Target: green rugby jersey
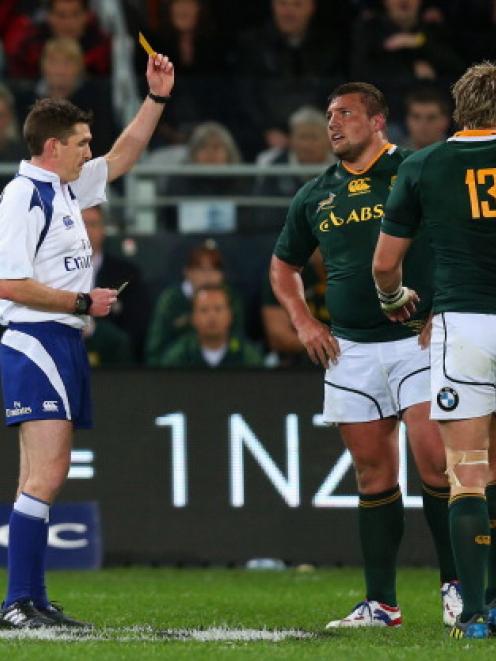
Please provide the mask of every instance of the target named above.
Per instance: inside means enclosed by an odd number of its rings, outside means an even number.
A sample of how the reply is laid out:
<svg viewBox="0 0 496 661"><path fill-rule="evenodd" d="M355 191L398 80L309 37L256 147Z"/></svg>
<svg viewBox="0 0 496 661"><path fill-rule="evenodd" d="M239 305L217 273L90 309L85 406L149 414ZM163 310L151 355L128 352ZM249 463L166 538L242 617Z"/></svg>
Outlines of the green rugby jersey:
<svg viewBox="0 0 496 661"><path fill-rule="evenodd" d="M378 237L386 200L400 164L410 152L387 143L367 168L359 173L348 169L340 163L331 166L326 172L309 182L298 191L290 207L285 225L276 243L274 254L283 261L296 266L303 266L317 246L319 246L327 269L327 282L326 301L330 313L332 330L336 336L356 342L376 342L396 340L412 336L418 332L431 307L431 265L430 250L425 235L420 235L413 244L405 264L405 281L420 294L421 300L416 316L406 324L393 323L386 318L379 305L371 272L372 259Z"/></svg>
<svg viewBox="0 0 496 661"><path fill-rule="evenodd" d="M496 314L496 131L484 130L480 131L461 131L446 141L423 149L409 157L400 167L397 180L388 201L381 231L397 237L413 237L421 223L425 225L434 253L434 296L433 309L436 314L446 311ZM405 276L403 280L409 286L409 279Z"/></svg>

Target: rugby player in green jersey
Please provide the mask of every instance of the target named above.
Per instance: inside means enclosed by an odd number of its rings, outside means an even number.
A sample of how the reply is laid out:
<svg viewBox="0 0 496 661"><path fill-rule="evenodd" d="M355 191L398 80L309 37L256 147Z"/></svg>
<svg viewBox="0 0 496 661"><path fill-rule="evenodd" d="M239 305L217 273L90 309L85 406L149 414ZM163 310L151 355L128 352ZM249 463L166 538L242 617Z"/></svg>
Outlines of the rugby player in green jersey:
<svg viewBox="0 0 496 661"><path fill-rule="evenodd" d="M445 447L451 488L449 517L452 545L464 598L463 610L451 633L453 637L485 638L496 631L496 439L495 435L496 389L496 63L486 62L470 67L453 88L456 121L463 129L448 140L426 148L409 157L400 167L397 180L388 202L374 261L374 273L380 297L390 319L403 320L414 311L416 294L402 285L402 262L407 260L413 237L419 232L427 231L433 248L435 261L432 340L431 417L438 421ZM415 290L415 282L403 271L403 280Z"/></svg>
<svg viewBox="0 0 496 661"><path fill-rule="evenodd" d="M371 273L372 259L386 200L400 164L409 153L389 143L385 135L387 107L384 97L378 89L366 83L349 83L336 89L329 99L328 120L330 144L340 161L301 188L292 202L285 225L277 242L271 264L271 281L276 296L288 312L300 339L311 359L325 368L324 418L328 424L338 423L343 441L353 457L359 492L359 531L364 563L366 598L345 618L329 622L328 627L397 626L401 625L401 613L396 600L396 559L403 533L404 513L401 493L398 483L398 432L400 415L407 426L410 444L423 484L424 511L433 536L440 563L444 623L453 624L462 607L449 538L448 511L449 486L446 478L444 449L436 426L429 421L429 352L421 346L427 331L423 330L430 311L431 299L431 257L425 237L420 236L415 242L405 270L422 298L417 314L401 325L391 322L382 314ZM330 312L331 328L313 318L305 301L301 277L301 269L318 246L321 251L327 271L326 302Z"/></svg>

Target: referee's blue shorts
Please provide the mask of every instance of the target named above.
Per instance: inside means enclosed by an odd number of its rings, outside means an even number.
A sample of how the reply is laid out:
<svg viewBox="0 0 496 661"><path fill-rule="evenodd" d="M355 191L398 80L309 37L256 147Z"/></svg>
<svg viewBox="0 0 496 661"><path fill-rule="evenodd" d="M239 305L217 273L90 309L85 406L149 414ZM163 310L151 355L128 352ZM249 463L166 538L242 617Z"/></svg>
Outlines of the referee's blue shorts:
<svg viewBox="0 0 496 661"><path fill-rule="evenodd" d="M35 323L10 323L2 338L0 345L0 366L6 421L6 425L15 425L30 420L59 419L72 421L75 428L92 428L92 410L90 394L90 370L81 330L56 322L37 322Z"/></svg>

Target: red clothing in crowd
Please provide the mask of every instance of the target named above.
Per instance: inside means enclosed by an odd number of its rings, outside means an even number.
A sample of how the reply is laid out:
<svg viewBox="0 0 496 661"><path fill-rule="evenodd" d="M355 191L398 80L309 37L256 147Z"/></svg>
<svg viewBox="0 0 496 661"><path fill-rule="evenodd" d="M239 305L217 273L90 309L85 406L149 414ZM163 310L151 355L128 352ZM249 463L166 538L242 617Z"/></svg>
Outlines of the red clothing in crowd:
<svg viewBox="0 0 496 661"><path fill-rule="evenodd" d="M15 0L2 0L0 7L0 33L2 37L7 61L7 75L10 77L36 79L40 73L40 60L42 51L46 41L53 37L49 26L45 21L39 22L33 21L29 16L15 13ZM84 55L86 71L88 75L101 76L109 76L111 69L111 38L101 27L96 16L92 13L80 42Z"/></svg>

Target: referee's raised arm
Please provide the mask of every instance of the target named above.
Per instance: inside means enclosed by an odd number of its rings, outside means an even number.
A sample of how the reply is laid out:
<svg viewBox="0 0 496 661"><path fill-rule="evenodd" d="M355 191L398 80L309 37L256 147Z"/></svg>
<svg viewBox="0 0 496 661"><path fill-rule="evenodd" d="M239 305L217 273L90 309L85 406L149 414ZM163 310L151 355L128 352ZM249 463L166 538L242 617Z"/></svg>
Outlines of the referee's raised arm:
<svg viewBox="0 0 496 661"><path fill-rule="evenodd" d="M139 158L146 147L159 121L174 84L174 68L172 62L164 55L158 54L154 57L149 56L146 74L149 87L149 93L137 113L135 117L123 131L105 157L108 167L108 181L111 182L129 171Z"/></svg>
<svg viewBox="0 0 496 661"><path fill-rule="evenodd" d="M46 98L37 101L25 121L23 132L31 158L21 162L17 177L7 185L0 199L0 320L7 327L0 341L0 371L7 425L19 426L20 457L19 486L9 523L9 564L7 593L0 609L0 626L12 628L32 628L58 626L86 626L67 615L49 600L45 584L45 558L47 547L49 511L68 474L74 429L92 427L90 371L83 334L89 316L106 317L118 297L115 289L94 288L92 249L80 211L106 200L106 184L129 171L146 147L155 129L174 83L173 66L166 56L153 54L149 59L146 73L150 91L140 110L105 157L91 158L91 114L83 111L65 99Z"/></svg>

